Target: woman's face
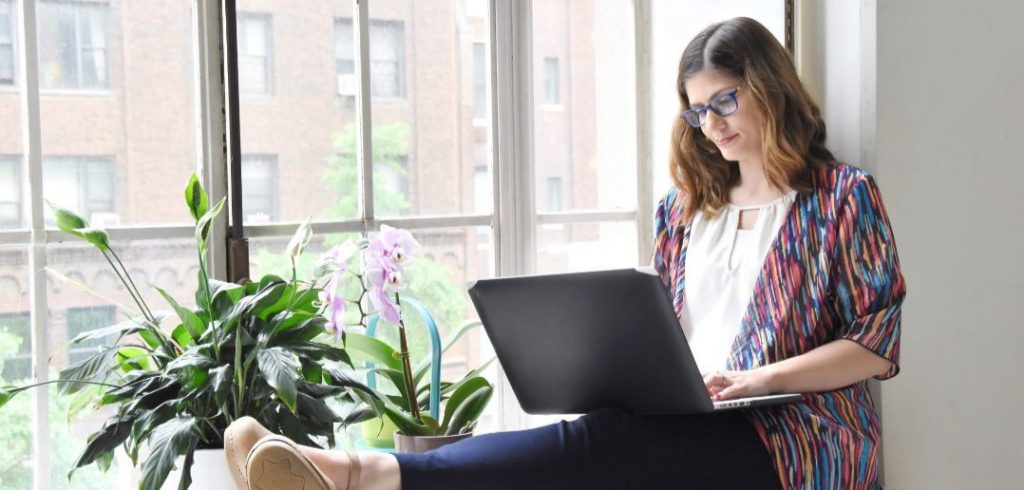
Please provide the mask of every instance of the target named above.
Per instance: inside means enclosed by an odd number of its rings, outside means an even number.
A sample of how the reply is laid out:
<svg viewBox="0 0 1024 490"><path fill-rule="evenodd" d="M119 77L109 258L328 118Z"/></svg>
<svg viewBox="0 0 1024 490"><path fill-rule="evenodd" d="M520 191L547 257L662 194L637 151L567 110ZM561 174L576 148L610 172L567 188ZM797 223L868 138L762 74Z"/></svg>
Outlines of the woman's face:
<svg viewBox="0 0 1024 490"><path fill-rule="evenodd" d="M738 107L736 111L726 116L719 116L708 109L705 122L701 128L704 135L716 145L725 160L741 162L751 161L762 162L762 142L761 127L757 119L754 106L749 94L745 93L741 88L736 94ZM741 87L741 82L737 79L713 69L707 69L699 72L685 82L685 89L688 96L691 108L706 106L711 99L720 94Z"/></svg>

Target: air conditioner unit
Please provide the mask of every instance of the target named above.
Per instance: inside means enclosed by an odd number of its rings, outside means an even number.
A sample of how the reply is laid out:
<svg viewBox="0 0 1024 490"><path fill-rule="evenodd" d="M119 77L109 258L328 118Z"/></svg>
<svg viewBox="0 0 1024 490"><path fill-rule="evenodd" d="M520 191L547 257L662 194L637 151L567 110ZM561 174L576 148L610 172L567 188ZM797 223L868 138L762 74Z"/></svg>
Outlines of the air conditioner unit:
<svg viewBox="0 0 1024 490"><path fill-rule="evenodd" d="M337 89L338 95L345 96L352 96L356 95L356 80L354 74L339 74L337 77Z"/></svg>

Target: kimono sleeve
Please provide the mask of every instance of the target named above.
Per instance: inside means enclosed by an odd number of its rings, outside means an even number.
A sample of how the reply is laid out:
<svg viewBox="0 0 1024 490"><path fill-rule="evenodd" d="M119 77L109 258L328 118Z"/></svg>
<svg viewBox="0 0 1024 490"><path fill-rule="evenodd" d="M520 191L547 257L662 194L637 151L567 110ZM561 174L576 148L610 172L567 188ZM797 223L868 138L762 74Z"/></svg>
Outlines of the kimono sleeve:
<svg viewBox="0 0 1024 490"><path fill-rule="evenodd" d="M651 264L658 273L665 287L671 289L671 248L676 235L673 223L673 218L677 218L673 212L675 200L678 196L677 190L673 189L658 203L654 218L654 241L653 254Z"/></svg>
<svg viewBox="0 0 1024 490"><path fill-rule="evenodd" d="M835 308L842 322L835 337L854 341L893 363L891 369L877 379L889 379L898 373L902 305L906 292L906 285L900 269L893 233L878 189L871 175L858 176L846 199L839 208L837 216L838 226L832 282Z"/></svg>

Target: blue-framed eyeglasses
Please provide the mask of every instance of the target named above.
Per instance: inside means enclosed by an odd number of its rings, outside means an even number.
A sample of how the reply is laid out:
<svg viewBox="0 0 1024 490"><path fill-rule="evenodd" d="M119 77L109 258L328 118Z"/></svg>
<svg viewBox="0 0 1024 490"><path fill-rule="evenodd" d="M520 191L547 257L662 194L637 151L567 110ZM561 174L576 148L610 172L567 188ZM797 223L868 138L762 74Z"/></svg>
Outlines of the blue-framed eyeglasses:
<svg viewBox="0 0 1024 490"><path fill-rule="evenodd" d="M727 116L735 112L738 108L737 92L740 88L737 88L717 95L710 100L706 106L702 106L692 107L681 113L680 117L691 126L695 128L699 128L706 124L707 112L709 110L721 117Z"/></svg>

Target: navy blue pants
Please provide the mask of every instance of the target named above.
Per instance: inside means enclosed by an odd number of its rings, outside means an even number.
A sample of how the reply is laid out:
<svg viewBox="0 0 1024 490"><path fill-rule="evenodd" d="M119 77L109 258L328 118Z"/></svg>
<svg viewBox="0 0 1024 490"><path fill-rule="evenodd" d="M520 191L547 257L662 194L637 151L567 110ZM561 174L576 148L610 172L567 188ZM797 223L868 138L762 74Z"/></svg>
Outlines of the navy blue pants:
<svg viewBox="0 0 1024 490"><path fill-rule="evenodd" d="M463 489L661 489L780 489L780 483L768 453L754 428L743 414L735 411L717 414L678 416L631 414L616 410L600 410L575 420L527 430L480 435L422 454L396 454L399 463L403 490L440 489L452 490Z"/></svg>

